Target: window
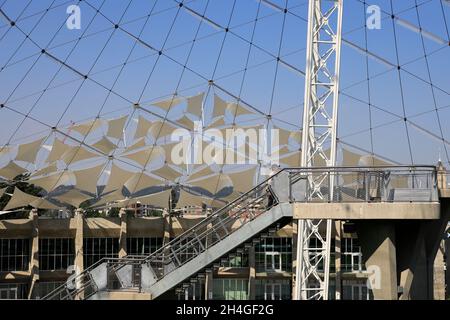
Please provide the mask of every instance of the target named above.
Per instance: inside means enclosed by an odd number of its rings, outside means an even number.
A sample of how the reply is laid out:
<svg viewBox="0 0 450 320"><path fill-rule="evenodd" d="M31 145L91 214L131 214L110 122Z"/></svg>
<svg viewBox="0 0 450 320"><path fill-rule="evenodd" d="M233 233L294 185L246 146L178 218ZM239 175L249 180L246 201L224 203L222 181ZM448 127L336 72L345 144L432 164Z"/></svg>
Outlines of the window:
<svg viewBox="0 0 450 320"><path fill-rule="evenodd" d="M27 299L28 287L28 285L24 284L0 284L0 300L12 300L23 299Z"/></svg>
<svg viewBox="0 0 450 320"><path fill-rule="evenodd" d="M343 272L359 272L363 271L362 256L361 247L357 238L344 238L343 241L344 245L342 255L342 263L341 267Z"/></svg>
<svg viewBox="0 0 450 320"><path fill-rule="evenodd" d="M145 256L149 255L157 250L162 247L163 238L154 237L152 238L127 238L127 255L141 255Z"/></svg>
<svg viewBox="0 0 450 320"><path fill-rule="evenodd" d="M85 269L103 258L117 258L119 250L119 238L84 238L83 243L84 259L84 263Z"/></svg>
<svg viewBox="0 0 450 320"><path fill-rule="evenodd" d="M255 300L291 300L291 280L256 280L255 287L256 290L255 295Z"/></svg>
<svg viewBox="0 0 450 320"><path fill-rule="evenodd" d="M248 299L248 279L213 279L213 299L218 300L244 300Z"/></svg>
<svg viewBox="0 0 450 320"><path fill-rule="evenodd" d="M30 239L0 239L0 271L26 271L29 269L30 255Z"/></svg>
<svg viewBox="0 0 450 320"><path fill-rule="evenodd" d="M367 288L367 284L366 281L347 280L343 280L343 299L346 300L370 300L372 299L372 295L371 291Z"/></svg>
<svg viewBox="0 0 450 320"><path fill-rule="evenodd" d="M257 272L280 272L285 271L290 272L292 269L292 239L283 237L284 238L266 238L262 239L261 243L255 246L255 258L256 268Z"/></svg>
<svg viewBox="0 0 450 320"><path fill-rule="evenodd" d="M74 239L66 238L54 238L50 239L39 239L39 268L42 270L67 270L68 267L74 264L75 250Z"/></svg>
<svg viewBox="0 0 450 320"><path fill-rule="evenodd" d="M239 268L248 267L248 254L246 253L236 253L234 257L228 260L224 267Z"/></svg>
<svg viewBox="0 0 450 320"><path fill-rule="evenodd" d="M57 288L64 284L66 282L40 282L38 288L38 292L36 297L34 298L41 298L45 296L53 291ZM65 292L61 292L60 295L60 299L67 294Z"/></svg>

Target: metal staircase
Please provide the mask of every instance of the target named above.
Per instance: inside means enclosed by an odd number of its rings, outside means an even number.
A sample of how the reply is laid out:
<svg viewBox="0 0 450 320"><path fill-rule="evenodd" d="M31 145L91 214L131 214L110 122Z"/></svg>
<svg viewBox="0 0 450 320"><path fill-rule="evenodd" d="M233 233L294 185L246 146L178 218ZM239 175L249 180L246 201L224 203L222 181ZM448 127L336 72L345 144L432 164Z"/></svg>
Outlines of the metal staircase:
<svg viewBox="0 0 450 320"><path fill-rule="evenodd" d="M102 299L102 292L110 290L135 290L151 294L152 299L175 287L187 279L194 277L201 271L219 265L222 257L235 250L263 232L268 232L281 223L287 224L292 218L291 207L288 202L289 192L289 172L280 171L251 190L209 216L147 257L104 258L98 262L72 278L68 282L47 295L43 299L71 300L90 299Z"/></svg>
<svg viewBox="0 0 450 320"><path fill-rule="evenodd" d="M426 166L380 166L378 167L288 168L281 170L268 179L227 205L211 214L196 225L171 241L149 256L144 257L128 256L124 258L104 258L77 275L70 277L66 283L47 295L43 299L71 300L107 298L108 292L118 290L146 293L153 299L172 289L179 292L191 282L195 282L204 277L206 273L218 268L236 253L248 249L264 237L272 235L280 228L292 221L294 202L311 203L392 202L438 202L438 196L435 167ZM325 177L320 190L320 197L311 198L308 181L316 177ZM315 266L324 259L324 254L321 250L315 257ZM309 241L304 243L309 246Z"/></svg>

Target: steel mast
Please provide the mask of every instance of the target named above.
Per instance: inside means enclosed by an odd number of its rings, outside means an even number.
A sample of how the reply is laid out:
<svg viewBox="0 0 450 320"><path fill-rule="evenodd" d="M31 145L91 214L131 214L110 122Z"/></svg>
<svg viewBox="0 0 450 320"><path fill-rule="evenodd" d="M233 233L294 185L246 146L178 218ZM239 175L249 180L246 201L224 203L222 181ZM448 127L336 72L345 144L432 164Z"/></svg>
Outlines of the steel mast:
<svg viewBox="0 0 450 320"><path fill-rule="evenodd" d="M343 0L309 0L305 84L305 90L302 139L302 167L316 167L318 160L330 167L336 165L337 124L341 40ZM295 299L328 299L331 236L332 220L298 220L297 263L295 285ZM313 175L309 174L305 176L308 199L333 199L333 190L334 180L332 175ZM325 238L319 233L326 228Z"/></svg>

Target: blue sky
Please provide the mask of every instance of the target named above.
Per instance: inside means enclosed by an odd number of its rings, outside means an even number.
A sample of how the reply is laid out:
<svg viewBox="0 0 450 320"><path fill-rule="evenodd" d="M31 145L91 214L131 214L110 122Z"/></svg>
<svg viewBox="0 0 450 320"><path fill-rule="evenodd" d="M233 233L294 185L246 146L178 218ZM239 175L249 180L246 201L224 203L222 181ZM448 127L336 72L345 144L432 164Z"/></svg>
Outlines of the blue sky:
<svg viewBox="0 0 450 320"><path fill-rule="evenodd" d="M301 126L304 79L300 74L276 62L279 50L282 59L299 70L305 69L307 0L272 0L277 6L290 8L286 15L270 6L253 0L185 0L186 6L222 26L229 26L231 32L227 33L196 17L170 0L149 1L139 0L90 0L81 2L81 30L70 30L65 27L68 6L79 1L54 0L0 0L1 8L32 41L16 28L10 28L3 18L0 26L0 100L16 111L0 109L0 144L26 142L45 135L49 128L31 119L23 121L22 113L51 126L65 126L71 121L77 122L94 117L99 113L105 118L129 114L132 110L131 102L139 102L157 113L163 114L149 103L176 91L187 97L208 90L207 79L214 78L216 84L237 96L241 92L242 99L264 113L272 113L276 125L289 129ZM444 145L439 139L442 130L444 139L449 140L450 99L448 31L450 19L450 6L437 0L417 0L417 10L414 0L392 0L394 15L435 35L435 40L424 37L426 60L423 51L421 34L391 20L391 1L366 1L382 8L381 30L367 30L367 47L369 51L396 65L397 57L402 68L399 79L398 70L366 55L344 43L342 49L339 135L343 142L368 150L402 163L410 163L408 143L403 116L409 120L408 131L415 163L435 163L440 155L446 161ZM362 0L344 0L343 39L364 49L366 45L365 21L367 16ZM40 48L45 48L51 54L83 74L90 74L86 82L78 74L40 53ZM210 118L213 92L232 102L232 97L217 89L211 90L205 106L206 119ZM154 48L165 51L161 57L126 34L138 35L142 30L141 39ZM181 111L173 111L168 117L178 118ZM261 117L255 116L253 122L266 121ZM122 29L114 29L112 22L120 24ZM433 91L429 83L429 76L435 86ZM368 106L369 94L372 106ZM184 63L189 68L183 71Z"/></svg>

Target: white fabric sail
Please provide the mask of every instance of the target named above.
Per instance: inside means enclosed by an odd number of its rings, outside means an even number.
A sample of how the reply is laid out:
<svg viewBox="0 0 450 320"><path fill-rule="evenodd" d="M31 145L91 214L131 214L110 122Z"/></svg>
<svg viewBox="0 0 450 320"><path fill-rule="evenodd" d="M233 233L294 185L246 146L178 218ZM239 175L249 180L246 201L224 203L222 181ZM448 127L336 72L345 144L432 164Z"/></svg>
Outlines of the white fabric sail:
<svg viewBox="0 0 450 320"><path fill-rule="evenodd" d="M71 190L67 192L59 196L58 196L54 198L60 201L60 202L68 204L76 208L79 208L80 204L88 200L92 199L93 198L76 190Z"/></svg>
<svg viewBox="0 0 450 320"><path fill-rule="evenodd" d="M111 168L111 172L107 183L103 191L103 194L108 193L117 189L121 190L122 187L126 182L128 180L133 176L134 172L129 171L123 169L119 167L114 163L113 163Z"/></svg>
<svg viewBox="0 0 450 320"><path fill-rule="evenodd" d="M164 166L158 169L153 171L152 173L158 176L171 181L174 181L183 175L183 174L174 169L170 166L166 164Z"/></svg>
<svg viewBox="0 0 450 320"><path fill-rule="evenodd" d="M303 144L302 143L302 131L292 131L290 134L289 139L291 139L297 143L299 145Z"/></svg>
<svg viewBox="0 0 450 320"><path fill-rule="evenodd" d="M212 194L215 194L224 188L233 186L233 184L231 180L227 175L223 174L218 174L218 175L204 179L194 181L189 183L193 186L199 187L205 190L206 190Z"/></svg>
<svg viewBox="0 0 450 320"><path fill-rule="evenodd" d="M113 143L106 137L104 137L98 141L91 146L99 150L108 155L114 150L118 147Z"/></svg>
<svg viewBox="0 0 450 320"><path fill-rule="evenodd" d="M227 108L227 102L226 102L217 95L215 93L214 98L214 103L213 116L211 117L215 118L220 116L224 116L225 112Z"/></svg>
<svg viewBox="0 0 450 320"><path fill-rule="evenodd" d="M182 116L184 117L182 117L176 121L178 123L188 130L193 131L195 125L193 121L185 115Z"/></svg>
<svg viewBox="0 0 450 320"><path fill-rule="evenodd" d="M55 209L59 209L59 207L53 204L42 198L30 195L22 191L16 187L12 196L5 208L3 210L7 211L13 209L29 206L40 209L46 209L50 210Z"/></svg>
<svg viewBox="0 0 450 320"><path fill-rule="evenodd" d="M83 190L95 194L97 193L97 183L101 173L105 166L104 164L98 166L82 170L73 171L76 181L75 187L80 190Z"/></svg>
<svg viewBox="0 0 450 320"><path fill-rule="evenodd" d="M133 204L139 203L143 205L148 205L159 208L168 208L169 206L169 200L171 196L171 189L169 189L164 191L144 196L135 198L128 200L128 203L125 202L126 206Z"/></svg>
<svg viewBox="0 0 450 320"><path fill-rule="evenodd" d="M124 155L121 155L122 157L127 158L134 161L144 167L145 166L150 163L159 158L165 157L164 156L164 150L162 147L158 146L150 146L142 150L132 153Z"/></svg>
<svg viewBox="0 0 450 320"><path fill-rule="evenodd" d="M115 119L108 120L108 129L106 135L109 137L117 139L121 139L123 135L123 132L128 116L124 116L119 118Z"/></svg>
<svg viewBox="0 0 450 320"><path fill-rule="evenodd" d="M16 162L10 161L6 166L0 169L0 176L9 180L12 180L17 176L26 172L28 171L15 163Z"/></svg>
<svg viewBox="0 0 450 320"><path fill-rule="evenodd" d="M205 95L206 94L202 93L201 94L187 98L187 112L196 116L199 118L203 117L202 116L202 108L203 100Z"/></svg>
<svg viewBox="0 0 450 320"><path fill-rule="evenodd" d="M124 184L130 193L135 193L147 188L152 187L159 185L163 183L162 181L141 172L137 172L132 175Z"/></svg>
<svg viewBox="0 0 450 320"><path fill-rule="evenodd" d="M75 131L79 133L84 136L85 136L91 132L95 131L97 129L102 125L102 121L99 119L95 119L84 123L78 124L76 124L70 127L70 130Z"/></svg>
<svg viewBox="0 0 450 320"><path fill-rule="evenodd" d="M137 140L131 145L124 149L123 153L127 153L144 147L146 146L145 139L145 137L142 137Z"/></svg>
<svg viewBox="0 0 450 320"><path fill-rule="evenodd" d="M134 138L135 139L141 138L146 136L152 124L153 123L142 116L139 116L138 121L138 122Z"/></svg>
<svg viewBox="0 0 450 320"><path fill-rule="evenodd" d="M207 166L199 170L192 173L188 176L188 181L192 181L209 175L215 174L215 173L211 168L210 166Z"/></svg>
<svg viewBox="0 0 450 320"><path fill-rule="evenodd" d="M300 167L301 165L301 161L302 155L301 151L295 151L291 153L280 158L280 164L281 164L287 167Z"/></svg>
<svg viewBox="0 0 450 320"><path fill-rule="evenodd" d="M101 156L97 154L88 150L82 146L76 146L67 151L62 155L62 159L67 165L75 163L79 161L99 157Z"/></svg>
<svg viewBox="0 0 450 320"><path fill-rule="evenodd" d="M233 117L238 116L250 114L255 114L255 112L246 108L240 104L236 103L229 103L227 107L227 110Z"/></svg>
<svg viewBox="0 0 450 320"><path fill-rule="evenodd" d="M32 163L34 163L36 159L38 153L41 148L42 143L44 142L45 138L42 138L35 141L28 143L19 145L17 154L15 158L15 160L27 162Z"/></svg>
<svg viewBox="0 0 450 320"><path fill-rule="evenodd" d="M208 128L216 128L225 125L224 116L220 116L213 119L212 119L211 123L206 127Z"/></svg>
<svg viewBox="0 0 450 320"><path fill-rule="evenodd" d="M125 197L123 196L122 191L121 189L117 190L114 191L103 196L96 202L89 207L93 208L91 207L97 207L101 206L118 201L124 200Z"/></svg>
<svg viewBox="0 0 450 320"><path fill-rule="evenodd" d="M48 192L52 191L53 190L62 185L68 185L74 176L68 171L62 171L50 175L38 178L34 178L29 180L29 183L40 187Z"/></svg>
<svg viewBox="0 0 450 320"><path fill-rule="evenodd" d="M273 129L278 130L279 146L288 144L289 138L292 132L279 127L274 126Z"/></svg>
<svg viewBox="0 0 450 320"><path fill-rule="evenodd" d="M174 107L178 105L184 101L184 99L180 97L171 97L171 98L154 103L151 104L155 106L156 106L166 111L168 111Z"/></svg>
<svg viewBox="0 0 450 320"><path fill-rule="evenodd" d="M233 173L228 173L228 175L231 179L233 183L234 191L246 192L253 188L255 186L255 182L256 180L255 175L257 170L257 166L253 166L252 168L242 171Z"/></svg>
<svg viewBox="0 0 450 320"><path fill-rule="evenodd" d="M350 151L346 149L342 149L342 165L345 166L358 166L361 158L363 155L356 153Z"/></svg>
<svg viewBox="0 0 450 320"><path fill-rule="evenodd" d="M195 195L185 191L181 189L180 192L178 201L176 205L176 208L182 208L189 207L193 206L200 207L205 203L207 202L206 199L199 195Z"/></svg>
<svg viewBox="0 0 450 320"><path fill-rule="evenodd" d="M62 141L55 137L51 151L48 156L46 160L46 162L47 162L51 163L61 159L62 155L73 148L72 146L66 144Z"/></svg>
<svg viewBox="0 0 450 320"><path fill-rule="evenodd" d="M156 121L151 126L149 131L153 138L156 139L164 137L172 134L173 130L178 129L167 121Z"/></svg>
<svg viewBox="0 0 450 320"><path fill-rule="evenodd" d="M31 177L41 176L56 172L58 170L56 162L54 162L49 165L36 171L31 174Z"/></svg>
<svg viewBox="0 0 450 320"><path fill-rule="evenodd" d="M373 155L366 155L362 156L358 164L361 166L389 166L393 164L379 158Z"/></svg>

